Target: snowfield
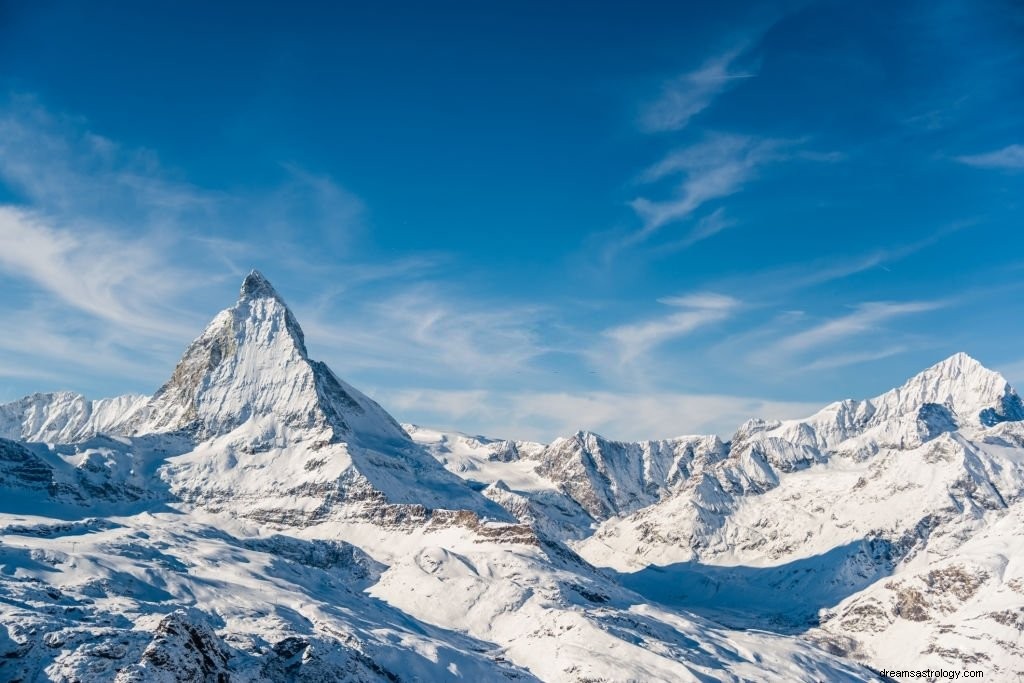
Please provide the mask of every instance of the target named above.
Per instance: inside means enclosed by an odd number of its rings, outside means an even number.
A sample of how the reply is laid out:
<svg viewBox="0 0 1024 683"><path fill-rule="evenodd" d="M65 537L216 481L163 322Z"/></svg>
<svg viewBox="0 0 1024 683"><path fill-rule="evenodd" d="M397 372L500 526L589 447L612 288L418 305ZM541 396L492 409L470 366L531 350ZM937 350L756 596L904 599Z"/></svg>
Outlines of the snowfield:
<svg viewBox="0 0 1024 683"><path fill-rule="evenodd" d="M748 422L727 442L710 435L623 444L584 431L548 444L491 439L398 424L384 409L308 355L300 325L270 283L255 271L245 279L237 303L216 316L155 394L93 401L72 393L36 394L0 407L0 681L881 681L872 668L981 668L991 681L1024 677L1024 404L1004 379L960 353L877 398L835 403L805 420Z"/></svg>

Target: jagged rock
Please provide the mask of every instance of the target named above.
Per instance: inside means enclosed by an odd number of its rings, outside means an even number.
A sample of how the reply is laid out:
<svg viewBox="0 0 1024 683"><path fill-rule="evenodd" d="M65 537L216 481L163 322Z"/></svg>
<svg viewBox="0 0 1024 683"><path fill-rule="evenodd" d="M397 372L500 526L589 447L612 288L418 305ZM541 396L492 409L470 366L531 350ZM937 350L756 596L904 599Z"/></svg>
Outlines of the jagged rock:
<svg viewBox="0 0 1024 683"><path fill-rule="evenodd" d="M120 671L115 679L117 683L229 683L231 676L229 665L231 651L208 625L199 621L198 615L176 610L163 618L155 628L151 642L145 649L138 663Z"/></svg>

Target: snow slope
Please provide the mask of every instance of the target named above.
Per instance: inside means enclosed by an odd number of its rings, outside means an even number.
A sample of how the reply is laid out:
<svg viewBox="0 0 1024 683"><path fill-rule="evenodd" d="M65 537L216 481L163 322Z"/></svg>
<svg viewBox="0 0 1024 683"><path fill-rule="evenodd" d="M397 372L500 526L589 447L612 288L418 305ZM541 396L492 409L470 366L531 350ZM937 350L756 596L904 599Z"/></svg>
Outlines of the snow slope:
<svg viewBox="0 0 1024 683"><path fill-rule="evenodd" d="M485 494L513 511L520 520L529 513L531 523L543 524L550 535L563 539L587 537L599 521L638 510L654 503L669 495L685 482L692 473L726 457L728 448L715 436L686 436L665 440L633 442L612 441L594 433L581 431L570 437L557 439L550 444L496 440L453 432L441 432L413 425L404 425L406 431L450 471L484 489Z"/></svg>
<svg viewBox="0 0 1024 683"><path fill-rule="evenodd" d="M735 434L728 458L696 474L672 497L628 516L609 520L576 548L588 561L618 569L624 583L660 601L695 609L725 623L807 633L834 652L860 658L879 668L942 663L961 667L982 663L989 672L1003 676L1024 670L1018 639L995 636L1024 605L1013 587L1019 582L1016 565L1008 560L1018 551L1019 535L1013 522L1024 509L1024 423L1019 421L1020 399L1001 377L960 353L872 400L836 403L805 420L776 423L750 422ZM996 602L1009 612L997 618L977 616L996 612ZM979 558L976 543L987 549Z"/></svg>
<svg viewBox="0 0 1024 683"><path fill-rule="evenodd" d="M653 603L693 611L732 627L765 629L807 638L836 654L857 658L879 668L980 666L994 676L1024 675L1021 635L1024 630L1024 579L1020 574L1024 478L1024 410L1019 396L1002 377L961 352L927 369L899 387L871 399L838 401L806 419L769 422L752 419L725 445L711 437L683 437L663 442L616 443L584 432L546 445L519 444L407 426L407 431L451 471L460 474L541 534L565 540L588 561L612 571L617 582ZM573 503L586 514L564 514Z"/></svg>
<svg viewBox="0 0 1024 683"><path fill-rule="evenodd" d="M68 392L37 393L11 403L0 405L0 438L38 442L67 443L80 441L100 433L118 432L122 423L131 419L148 402L148 397L139 395L127 395L108 399L90 400L79 394Z"/></svg>

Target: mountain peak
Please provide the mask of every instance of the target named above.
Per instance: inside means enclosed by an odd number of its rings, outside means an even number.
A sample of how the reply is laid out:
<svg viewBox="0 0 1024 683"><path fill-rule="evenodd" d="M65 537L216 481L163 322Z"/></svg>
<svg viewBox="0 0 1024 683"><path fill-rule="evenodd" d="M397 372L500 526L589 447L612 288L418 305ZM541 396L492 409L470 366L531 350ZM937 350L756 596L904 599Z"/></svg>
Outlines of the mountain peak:
<svg viewBox="0 0 1024 683"><path fill-rule="evenodd" d="M242 299L265 298L274 298L281 299L269 281L259 270L253 269L249 273L245 278L241 286L239 298Z"/></svg>
<svg viewBox="0 0 1024 683"><path fill-rule="evenodd" d="M920 372L905 383L904 387L919 386L927 390L935 389L941 387L946 391L952 390L956 393L967 393L978 399L991 399L996 395L1001 396L1007 387L1007 382L999 373L988 368L971 356L963 352L958 352Z"/></svg>
<svg viewBox="0 0 1024 683"><path fill-rule="evenodd" d="M995 373L973 357L964 352L958 352L935 364L923 372L939 372L947 374L959 375L977 373Z"/></svg>
<svg viewBox="0 0 1024 683"><path fill-rule="evenodd" d="M915 409L927 403L939 404L950 408L963 419L984 426L989 426L1002 421L1023 419L1024 415L1020 398L1002 375L986 367L966 353L958 352L914 376L902 386L889 392L874 400L881 412L906 412L911 406Z"/></svg>
<svg viewBox="0 0 1024 683"><path fill-rule="evenodd" d="M325 364L309 358L300 325L268 280L258 270L252 270L242 283L239 300L231 307L220 312L185 352L169 380L157 392L132 426L135 433L152 433L190 429L203 438L222 435L249 423L262 440L314 432L318 439L367 439L377 442L408 442L408 436L380 406L336 377Z"/></svg>

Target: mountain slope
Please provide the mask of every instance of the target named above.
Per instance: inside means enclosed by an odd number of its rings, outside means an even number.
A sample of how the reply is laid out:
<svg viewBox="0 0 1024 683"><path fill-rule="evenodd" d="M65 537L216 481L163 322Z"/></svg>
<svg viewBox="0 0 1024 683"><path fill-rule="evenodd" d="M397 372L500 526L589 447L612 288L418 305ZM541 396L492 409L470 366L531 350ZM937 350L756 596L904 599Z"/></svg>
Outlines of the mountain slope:
<svg viewBox="0 0 1024 683"><path fill-rule="evenodd" d="M136 412L145 406L149 399L140 395L126 395L108 399L88 400L82 395L71 392L37 393L11 403L0 405L0 438L37 442L66 443L80 441L101 433L114 433L119 432L121 424L133 418Z"/></svg>
<svg viewBox="0 0 1024 683"><path fill-rule="evenodd" d="M541 526L553 539L585 538L598 522L646 507L671 494L694 473L726 457L727 447L715 436L685 436L672 439L635 442L612 441L594 433L581 431L570 437L557 439L550 444L487 439L454 432L443 432L405 424L406 431L450 471L484 489L484 494L502 504L521 520Z"/></svg>
<svg viewBox="0 0 1024 683"><path fill-rule="evenodd" d="M941 650L944 662L966 666L983 660L993 673L1024 671L1024 660L1013 640L977 637L999 629L946 616L989 613L997 593L1010 614L1024 607L1021 596L1012 590L1021 569L998 559L1017 547L1010 520L1018 518L1024 504L1024 423L1020 422L1020 399L1004 379L961 353L919 374L899 388L870 400L835 403L806 420L767 423L753 420L736 433L727 458L696 474L672 497L626 517L610 519L576 548L587 560L620 569L625 583L655 599L696 609L726 623L802 632L821 624L812 634L836 652L859 657L882 667L894 661L926 664ZM971 549L978 538L989 538L984 559ZM950 603L933 592L951 590L962 597Z"/></svg>
<svg viewBox="0 0 1024 683"><path fill-rule="evenodd" d="M253 270L243 281L238 302L218 315L186 351L170 378L122 429L133 433L153 433L189 430L199 439L228 433L257 418L273 418L263 426L267 438L308 437L332 441L356 441L370 445L407 444L409 439L398 424L375 402L337 378L327 366L308 357L301 328L283 300L261 274Z"/></svg>
<svg viewBox="0 0 1024 683"><path fill-rule="evenodd" d="M546 536L564 539L593 564L614 569L619 582L654 603L695 611L725 624L801 635L838 654L856 657L883 669L895 664L978 666L1000 676L1024 671L1018 640L1024 617L1024 568L1014 561L1021 536L1017 522L1024 513L1024 415L1019 396L1001 376L964 354L956 354L874 399L837 401L806 419L769 422L752 419L725 445L711 437L688 437L660 442L617 443L583 432L545 446L493 440L408 426L407 431L441 462Z"/></svg>

